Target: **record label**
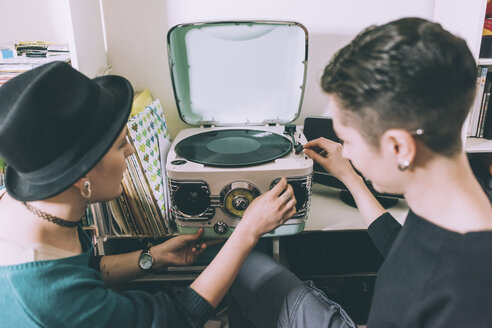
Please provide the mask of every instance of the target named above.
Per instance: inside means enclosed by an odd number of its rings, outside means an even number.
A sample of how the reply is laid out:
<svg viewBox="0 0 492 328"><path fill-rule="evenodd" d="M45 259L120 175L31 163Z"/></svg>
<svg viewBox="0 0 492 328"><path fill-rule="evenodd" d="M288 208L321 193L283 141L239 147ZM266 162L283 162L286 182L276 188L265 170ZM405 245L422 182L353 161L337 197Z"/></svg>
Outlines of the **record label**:
<svg viewBox="0 0 492 328"><path fill-rule="evenodd" d="M211 141L207 145L207 147L210 151L223 154L239 154L256 151L261 147L261 142L257 140L251 138L239 137L226 137Z"/></svg>

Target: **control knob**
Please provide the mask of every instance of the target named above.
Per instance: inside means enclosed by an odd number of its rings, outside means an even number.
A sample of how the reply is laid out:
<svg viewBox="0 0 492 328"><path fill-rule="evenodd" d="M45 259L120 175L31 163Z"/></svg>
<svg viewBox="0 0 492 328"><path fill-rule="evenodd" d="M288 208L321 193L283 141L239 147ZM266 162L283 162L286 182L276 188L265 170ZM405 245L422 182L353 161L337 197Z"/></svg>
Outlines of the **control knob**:
<svg viewBox="0 0 492 328"><path fill-rule="evenodd" d="M234 197L233 202L233 207L237 210L242 211L246 210L249 204L249 202L248 198L242 195L237 195L239 196Z"/></svg>
<svg viewBox="0 0 492 328"><path fill-rule="evenodd" d="M228 226L225 222L221 221L218 222L214 224L214 230L217 234L221 235L225 234L228 230Z"/></svg>

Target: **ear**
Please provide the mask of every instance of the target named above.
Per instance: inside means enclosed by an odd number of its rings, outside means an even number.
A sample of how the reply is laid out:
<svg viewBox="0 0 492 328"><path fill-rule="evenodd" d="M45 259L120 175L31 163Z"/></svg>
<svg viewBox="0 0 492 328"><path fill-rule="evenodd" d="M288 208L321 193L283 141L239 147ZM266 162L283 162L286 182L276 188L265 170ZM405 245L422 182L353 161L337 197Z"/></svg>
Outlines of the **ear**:
<svg viewBox="0 0 492 328"><path fill-rule="evenodd" d="M89 180L88 179L88 178L85 174L84 176L79 179L79 180L74 183L74 187L76 187L80 191L82 192L84 188L83 186L84 186L85 181Z"/></svg>
<svg viewBox="0 0 492 328"><path fill-rule="evenodd" d="M406 162L412 163L415 159L417 148L416 142L412 135L406 130L402 129L390 129L383 133L380 140L381 147L380 148L384 154L394 158L396 165Z"/></svg>

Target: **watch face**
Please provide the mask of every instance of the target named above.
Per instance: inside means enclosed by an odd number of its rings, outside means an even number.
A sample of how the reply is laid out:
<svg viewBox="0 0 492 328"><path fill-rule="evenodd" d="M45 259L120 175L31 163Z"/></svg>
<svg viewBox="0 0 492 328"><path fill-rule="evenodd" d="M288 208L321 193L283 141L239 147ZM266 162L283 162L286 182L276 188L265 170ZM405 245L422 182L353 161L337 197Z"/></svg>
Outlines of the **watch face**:
<svg viewBox="0 0 492 328"><path fill-rule="evenodd" d="M144 253L143 255L142 253L139 259L139 263L140 267L144 270L148 270L152 267L153 261L153 259L151 255L147 253Z"/></svg>

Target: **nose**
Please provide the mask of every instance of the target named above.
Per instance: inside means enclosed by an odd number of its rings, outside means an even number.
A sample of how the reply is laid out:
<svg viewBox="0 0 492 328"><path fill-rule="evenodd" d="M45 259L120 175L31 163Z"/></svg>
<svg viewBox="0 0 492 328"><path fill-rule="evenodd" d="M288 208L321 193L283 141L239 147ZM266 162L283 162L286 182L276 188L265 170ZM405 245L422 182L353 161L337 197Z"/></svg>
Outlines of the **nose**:
<svg viewBox="0 0 492 328"><path fill-rule="evenodd" d="M127 156L125 157L128 157L134 154L135 153L135 149L130 143L128 146L128 150L125 155Z"/></svg>

